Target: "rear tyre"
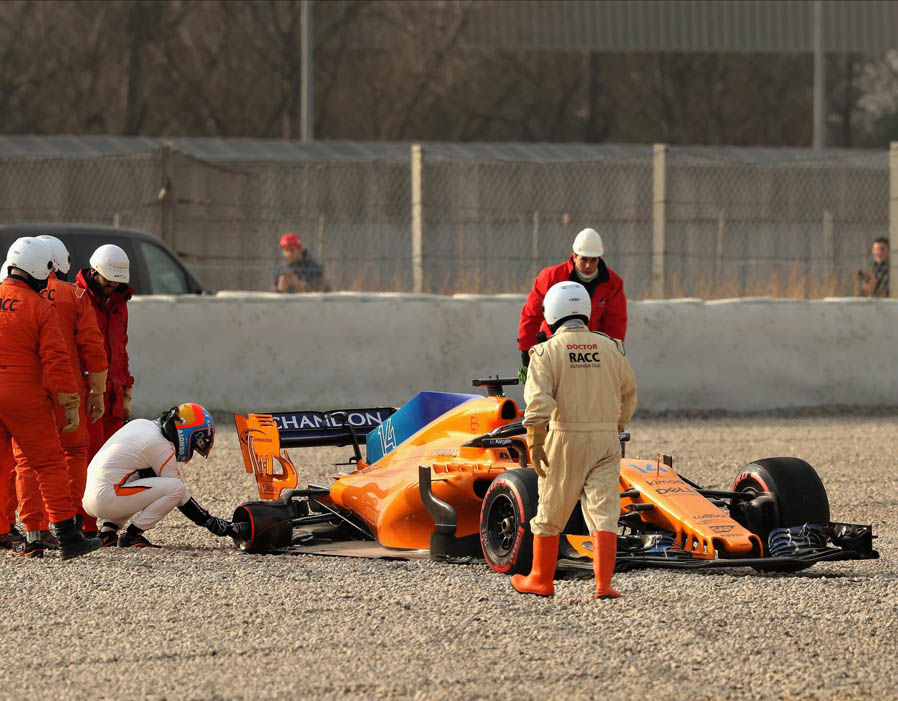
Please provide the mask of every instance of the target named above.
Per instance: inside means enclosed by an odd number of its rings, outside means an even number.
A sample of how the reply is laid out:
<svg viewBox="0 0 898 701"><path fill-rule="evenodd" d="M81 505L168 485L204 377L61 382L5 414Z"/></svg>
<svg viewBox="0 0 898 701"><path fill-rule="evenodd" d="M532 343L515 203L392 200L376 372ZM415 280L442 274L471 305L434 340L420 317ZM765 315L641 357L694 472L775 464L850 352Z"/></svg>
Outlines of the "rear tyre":
<svg viewBox="0 0 898 701"><path fill-rule="evenodd" d="M749 493L756 497L749 501L741 500L731 500L731 514L734 519L761 538L766 555L768 551L768 535L773 528L798 526L807 523L829 523L830 511L825 488L813 467L803 460L792 457L778 457L758 460L747 465L736 479L732 491ZM763 496L766 491L770 494L769 500Z"/></svg>
<svg viewBox="0 0 898 701"><path fill-rule="evenodd" d="M530 520L536 513L538 503L537 474L532 468L509 469L495 478L490 485L484 497L480 519L480 542L485 559L493 570L506 574L529 573L532 565L533 536L530 530Z"/></svg>

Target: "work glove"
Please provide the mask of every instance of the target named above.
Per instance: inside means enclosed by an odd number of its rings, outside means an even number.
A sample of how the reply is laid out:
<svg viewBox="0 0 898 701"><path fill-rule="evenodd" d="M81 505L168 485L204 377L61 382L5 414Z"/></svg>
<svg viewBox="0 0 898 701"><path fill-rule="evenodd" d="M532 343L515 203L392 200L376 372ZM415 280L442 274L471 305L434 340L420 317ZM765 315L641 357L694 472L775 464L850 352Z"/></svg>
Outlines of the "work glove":
<svg viewBox="0 0 898 701"><path fill-rule="evenodd" d="M66 420L66 424L63 428L61 432L70 433L77 430L80 422L78 409L80 404L80 395L77 393L66 393L60 392L57 396L58 401L63 407L65 411Z"/></svg>
<svg viewBox="0 0 898 701"><path fill-rule="evenodd" d="M543 424L541 425L529 425L526 427L527 437L527 442L530 453L531 462L534 469L540 477L546 478L546 470L549 466L544 446L547 433L547 426Z"/></svg>
<svg viewBox="0 0 898 701"><path fill-rule="evenodd" d="M123 407L124 417L126 421L131 419L131 414L132 387L126 387L123 391Z"/></svg>
<svg viewBox="0 0 898 701"><path fill-rule="evenodd" d="M221 537L232 535L232 530L233 524L230 522L218 517L210 517L205 526L213 535Z"/></svg>
<svg viewBox="0 0 898 701"><path fill-rule="evenodd" d="M98 372L88 374L88 380L90 388L90 393L87 399L87 413L92 423L101 418L105 411L104 396L105 392L108 369Z"/></svg>
<svg viewBox="0 0 898 701"><path fill-rule="evenodd" d="M228 527L228 531L227 535L233 538L238 538L245 539L249 537L252 528L248 522L235 523L231 522Z"/></svg>
<svg viewBox="0 0 898 701"><path fill-rule="evenodd" d="M525 350L521 350L521 365L518 372L518 377L521 384L525 384L527 378L529 363L530 362L529 351Z"/></svg>

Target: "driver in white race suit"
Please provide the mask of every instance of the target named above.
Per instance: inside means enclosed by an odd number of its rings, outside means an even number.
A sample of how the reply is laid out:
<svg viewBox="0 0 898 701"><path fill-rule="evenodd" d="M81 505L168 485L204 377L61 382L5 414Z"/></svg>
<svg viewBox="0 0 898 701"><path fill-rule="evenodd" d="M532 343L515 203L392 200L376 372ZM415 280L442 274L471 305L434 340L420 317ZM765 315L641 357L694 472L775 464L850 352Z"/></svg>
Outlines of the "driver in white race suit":
<svg viewBox="0 0 898 701"><path fill-rule="evenodd" d="M554 336L530 349L530 364L524 391L526 406L524 418L531 461L538 475L539 506L530 526L534 537L532 570L529 576L513 575L512 584L518 592L552 596L560 535L581 495L584 518L592 536L596 598L615 598L621 595L610 586L616 559L617 523L620 513L619 480L621 452L618 434L631 419L637 404L636 382L622 342L589 330L590 296L578 282L564 281L551 286L543 301L544 318Z"/></svg>
<svg viewBox="0 0 898 701"><path fill-rule="evenodd" d="M239 529L231 522L212 516L193 499L180 475L178 464L188 462L195 452L207 458L214 442L214 422L208 411L197 403L186 403L168 410L155 420L135 419L128 422L108 439L89 464L83 505L87 513L102 521L100 534L105 546L132 547L156 547L142 535L176 507L193 522L208 529L215 536L237 535ZM120 536L118 532L130 517L131 523Z"/></svg>

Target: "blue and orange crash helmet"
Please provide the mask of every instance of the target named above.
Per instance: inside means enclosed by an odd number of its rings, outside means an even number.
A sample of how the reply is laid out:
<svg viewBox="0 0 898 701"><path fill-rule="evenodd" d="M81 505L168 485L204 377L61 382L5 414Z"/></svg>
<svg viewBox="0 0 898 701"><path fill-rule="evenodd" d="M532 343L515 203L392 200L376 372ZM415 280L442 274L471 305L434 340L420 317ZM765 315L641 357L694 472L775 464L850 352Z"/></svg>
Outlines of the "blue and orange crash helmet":
<svg viewBox="0 0 898 701"><path fill-rule="evenodd" d="M175 448L177 461L186 463L192 458L194 451L207 458L214 444L214 422L209 412L199 404L193 403L184 403L165 412L161 418L161 427L163 435L172 442Z"/></svg>

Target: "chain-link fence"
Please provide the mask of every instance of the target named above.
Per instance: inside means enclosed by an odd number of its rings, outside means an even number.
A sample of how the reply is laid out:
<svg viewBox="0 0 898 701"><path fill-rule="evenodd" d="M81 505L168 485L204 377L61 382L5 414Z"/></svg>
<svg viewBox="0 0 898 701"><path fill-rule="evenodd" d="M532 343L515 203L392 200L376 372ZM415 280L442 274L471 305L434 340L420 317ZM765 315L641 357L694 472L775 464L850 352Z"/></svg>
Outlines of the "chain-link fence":
<svg viewBox="0 0 898 701"><path fill-rule="evenodd" d="M161 179L161 161L158 152L151 152L101 156L47 156L8 158L0 155L0 224L13 224L31 222L81 222L132 227L159 234L161 227L161 209L157 200Z"/></svg>
<svg viewBox="0 0 898 701"><path fill-rule="evenodd" d="M812 297L853 295L859 269L868 267L872 239L889 236L889 175L888 152L846 151L817 152L803 149L722 149L671 147L667 159L667 198L664 296L730 297L743 296Z"/></svg>
<svg viewBox="0 0 898 701"><path fill-rule="evenodd" d="M209 289L269 290L279 254L277 240L284 231L299 232L310 255L322 263L333 290L420 291L441 294L527 292L539 268L566 260L577 231L589 225L604 235L607 264L623 276L629 298L696 296L708 298L753 295L812 297L854 294L858 270L868 266L871 240L889 233L889 157L886 151L666 147L636 146L528 144L425 144L418 150L407 144L300 144L289 142L178 140L148 149L144 138L138 151L113 155L0 156L0 223L69 222L115 224L148 230L172 246Z"/></svg>

